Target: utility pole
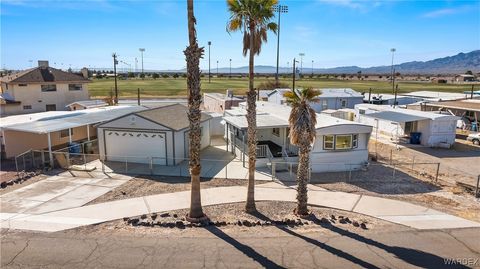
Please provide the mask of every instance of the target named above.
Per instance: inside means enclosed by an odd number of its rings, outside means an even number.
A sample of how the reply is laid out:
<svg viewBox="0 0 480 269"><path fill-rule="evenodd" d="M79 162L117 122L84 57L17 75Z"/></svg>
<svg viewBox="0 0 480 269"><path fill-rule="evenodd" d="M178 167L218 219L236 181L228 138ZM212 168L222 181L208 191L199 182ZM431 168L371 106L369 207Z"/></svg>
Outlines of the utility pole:
<svg viewBox="0 0 480 269"><path fill-rule="evenodd" d="M394 106L393 107L395 108L397 104L396 105L397 101L397 96L398 88L398 84L397 84L395 89L394 102Z"/></svg>
<svg viewBox="0 0 480 269"><path fill-rule="evenodd" d="M393 85L394 72L395 72L393 67L394 59L394 54L396 51L396 49L395 48L391 48L390 50L392 54L391 67L391 73L392 83ZM395 88L392 88L392 92L393 90Z"/></svg>
<svg viewBox="0 0 480 269"><path fill-rule="evenodd" d="M144 74L144 70L143 57L143 53L145 52L145 48L140 48L139 50L141 53L141 68L142 74Z"/></svg>
<svg viewBox="0 0 480 269"><path fill-rule="evenodd" d="M313 70L314 60L310 61L312 62L311 75L313 79Z"/></svg>
<svg viewBox="0 0 480 269"><path fill-rule="evenodd" d="M392 93L396 92L395 91L395 69L393 69L392 82Z"/></svg>
<svg viewBox="0 0 480 269"><path fill-rule="evenodd" d="M474 90L474 86L472 83L471 88L471 98L469 99L473 99Z"/></svg>
<svg viewBox="0 0 480 269"><path fill-rule="evenodd" d="M217 59L216 63L217 65L216 67L217 79L219 75L218 69L218 65L219 61Z"/></svg>
<svg viewBox="0 0 480 269"><path fill-rule="evenodd" d="M137 103L139 107L140 105L140 88L137 88Z"/></svg>
<svg viewBox="0 0 480 269"><path fill-rule="evenodd" d="M208 63L208 81L210 84L211 80L210 64L210 53L211 41L208 41L208 48L209 46L208 52L209 56Z"/></svg>
<svg viewBox="0 0 480 269"><path fill-rule="evenodd" d="M279 51L280 31L280 21L281 13L288 13L288 6L284 5L277 5L273 7L273 11L276 12L278 12L277 35L277 54L276 71L275 80L277 85L278 85L279 79Z"/></svg>
<svg viewBox="0 0 480 269"><path fill-rule="evenodd" d="M292 87L292 91L295 91L295 82L296 70L295 63L299 61L296 61L295 57L293 60L293 78Z"/></svg>
<svg viewBox="0 0 480 269"><path fill-rule="evenodd" d="M114 75L115 91L115 98L114 102L116 106L118 103L118 93L117 80L116 65L118 64L116 52L112 54L113 59L114 69Z"/></svg>
<svg viewBox="0 0 480 269"><path fill-rule="evenodd" d="M231 78L231 64L232 60L230 57L229 62L230 62L229 67L229 78Z"/></svg>
<svg viewBox="0 0 480 269"><path fill-rule="evenodd" d="M138 60L136 56L135 58L135 73L139 72L138 71Z"/></svg>
<svg viewBox="0 0 480 269"><path fill-rule="evenodd" d="M301 58L300 65L301 63L300 70L300 74L303 75L303 56L305 56L305 53L299 53L299 55Z"/></svg>

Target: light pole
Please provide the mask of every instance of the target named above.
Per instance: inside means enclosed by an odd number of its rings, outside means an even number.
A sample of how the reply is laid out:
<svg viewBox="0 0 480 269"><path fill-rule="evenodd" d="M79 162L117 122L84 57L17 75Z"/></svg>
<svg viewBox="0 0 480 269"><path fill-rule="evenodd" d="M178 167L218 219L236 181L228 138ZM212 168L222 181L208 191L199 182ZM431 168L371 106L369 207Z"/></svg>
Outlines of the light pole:
<svg viewBox="0 0 480 269"><path fill-rule="evenodd" d="M300 74L303 75L303 56L305 56L305 53L299 53L299 55L301 58L300 65L301 63L300 70Z"/></svg>
<svg viewBox="0 0 480 269"><path fill-rule="evenodd" d="M288 13L288 6L284 5L277 5L273 7L273 11L276 12L278 12L278 16L277 33L277 53L276 72L275 79L277 84L278 84L279 74L279 50L280 30L280 21L281 13Z"/></svg>
<svg viewBox="0 0 480 269"><path fill-rule="evenodd" d="M393 82L394 71L393 67L394 59L394 54L396 51L396 49L395 48L391 48L390 50L392 54L391 67L391 77Z"/></svg>
<svg viewBox="0 0 480 269"><path fill-rule="evenodd" d="M138 71L138 60L136 56L135 58L135 73L139 72Z"/></svg>
<svg viewBox="0 0 480 269"><path fill-rule="evenodd" d="M232 60L230 57L229 62L229 78L231 78L231 64Z"/></svg>
<svg viewBox="0 0 480 269"><path fill-rule="evenodd" d="M217 64L216 67L217 79L219 74L218 70L218 66L219 62L217 59L216 64Z"/></svg>
<svg viewBox="0 0 480 269"><path fill-rule="evenodd" d="M141 53L141 68L142 74L144 74L144 70L143 57L143 53L145 52L145 48L140 48L139 50Z"/></svg>
<svg viewBox="0 0 480 269"><path fill-rule="evenodd" d="M292 87L292 91L295 91L295 82L296 70L295 63L299 61L296 61L295 57L293 60L293 78Z"/></svg>
<svg viewBox="0 0 480 269"><path fill-rule="evenodd" d="M310 61L312 62L311 75L313 78L313 70L314 60Z"/></svg>
<svg viewBox="0 0 480 269"><path fill-rule="evenodd" d="M208 45L209 49L208 51L209 55L208 66L208 77L209 83L211 82L211 78L210 67L210 51L211 41L208 41Z"/></svg>
<svg viewBox="0 0 480 269"><path fill-rule="evenodd" d="M114 103L117 104L118 104L118 95L117 80L116 65L118 64L117 57L116 53L113 53L112 56L113 57L114 71L115 94L115 98Z"/></svg>

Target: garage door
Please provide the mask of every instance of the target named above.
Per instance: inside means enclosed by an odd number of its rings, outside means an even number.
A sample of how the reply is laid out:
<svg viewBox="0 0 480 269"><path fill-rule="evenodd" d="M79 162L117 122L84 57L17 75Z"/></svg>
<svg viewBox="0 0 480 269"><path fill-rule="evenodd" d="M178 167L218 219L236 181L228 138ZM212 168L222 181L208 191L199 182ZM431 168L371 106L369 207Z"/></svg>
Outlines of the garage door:
<svg viewBox="0 0 480 269"><path fill-rule="evenodd" d="M123 131L111 130L105 130L106 158L110 161L120 161L124 162L126 157L128 157L128 162L143 163L150 163L150 157L152 157L154 164L166 165L166 142L164 133L142 132Z"/></svg>

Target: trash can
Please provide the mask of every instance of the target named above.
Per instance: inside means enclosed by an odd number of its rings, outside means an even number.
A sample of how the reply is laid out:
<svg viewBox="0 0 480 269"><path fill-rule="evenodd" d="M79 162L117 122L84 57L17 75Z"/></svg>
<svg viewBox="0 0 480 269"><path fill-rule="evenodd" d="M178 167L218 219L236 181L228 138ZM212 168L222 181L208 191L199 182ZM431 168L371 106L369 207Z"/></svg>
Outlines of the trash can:
<svg viewBox="0 0 480 269"><path fill-rule="evenodd" d="M77 154L81 153L81 145L78 143L69 143L69 153L72 154Z"/></svg>
<svg viewBox="0 0 480 269"><path fill-rule="evenodd" d="M420 144L420 140L421 134L420 132L411 132L410 135L410 144Z"/></svg>

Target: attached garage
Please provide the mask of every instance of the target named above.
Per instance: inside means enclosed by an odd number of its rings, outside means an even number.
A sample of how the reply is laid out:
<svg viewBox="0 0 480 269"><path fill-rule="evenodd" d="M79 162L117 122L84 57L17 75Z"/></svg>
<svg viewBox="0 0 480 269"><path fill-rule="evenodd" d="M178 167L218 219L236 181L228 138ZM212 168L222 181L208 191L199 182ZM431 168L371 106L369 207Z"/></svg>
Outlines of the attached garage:
<svg viewBox="0 0 480 269"><path fill-rule="evenodd" d="M157 108L131 113L104 123L97 126L100 158L107 161L117 161L122 162L126 161L134 163L151 163L161 165L175 165L185 160L188 156L188 141L189 123L187 115L188 109L185 105L179 104L174 104ZM201 143L202 149L210 145L210 120L211 116L202 112L201 121L202 134Z"/></svg>

